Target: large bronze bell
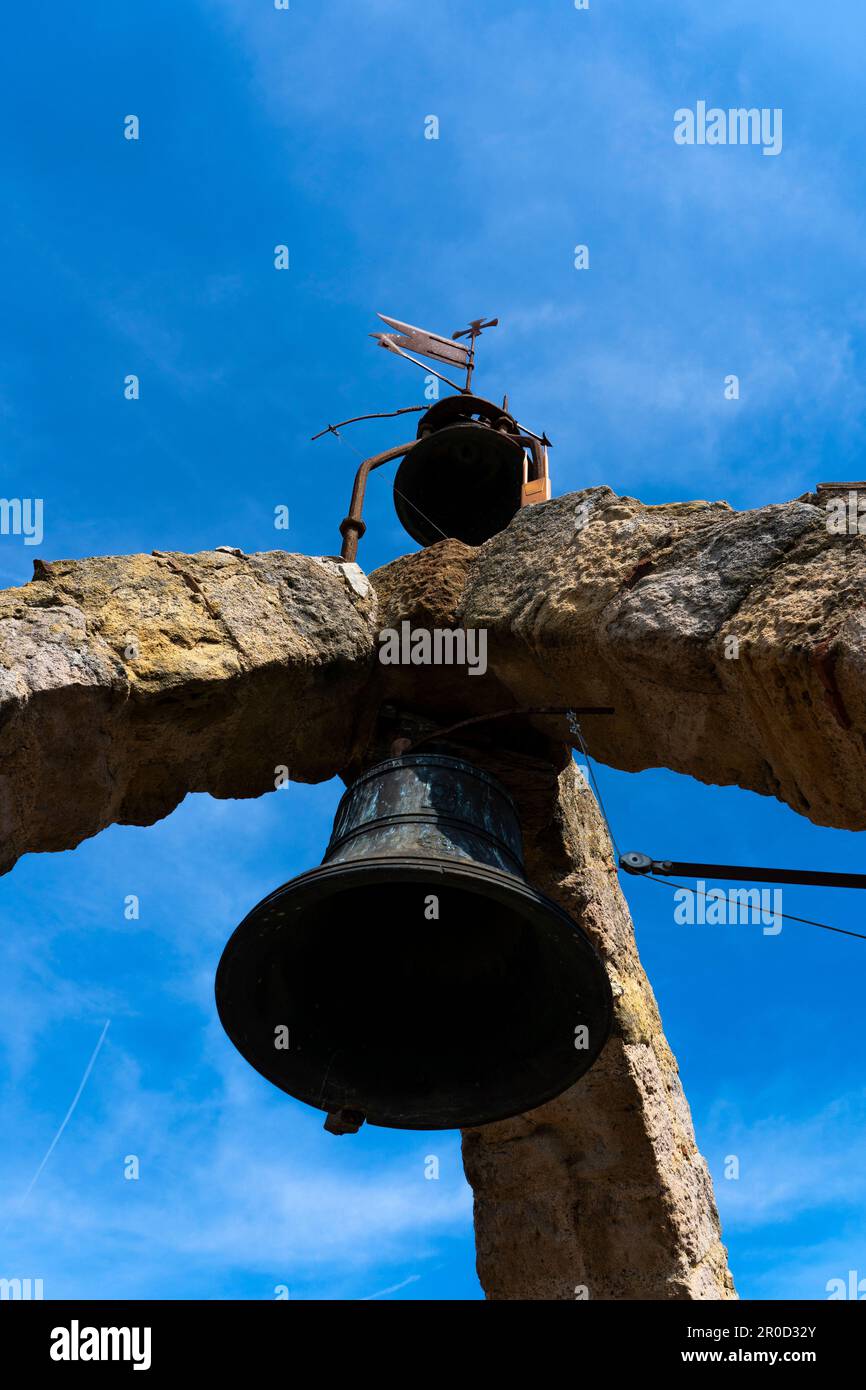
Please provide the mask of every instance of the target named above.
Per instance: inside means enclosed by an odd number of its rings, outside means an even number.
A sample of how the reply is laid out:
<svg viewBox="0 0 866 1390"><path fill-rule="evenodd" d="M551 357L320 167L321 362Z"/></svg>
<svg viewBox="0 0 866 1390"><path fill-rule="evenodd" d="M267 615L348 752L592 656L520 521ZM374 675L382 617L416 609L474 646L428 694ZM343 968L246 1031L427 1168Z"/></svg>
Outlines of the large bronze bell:
<svg viewBox="0 0 866 1390"><path fill-rule="evenodd" d="M394 481L394 502L399 519L410 535L424 547L449 536L477 546L505 528L520 508L525 474L525 450L519 441L520 427L503 408L468 394L444 397L422 416L418 428L418 441L402 461Z"/></svg>
<svg viewBox="0 0 866 1390"><path fill-rule="evenodd" d="M239 925L225 948L216 977L216 1004L226 1032L247 1061L278 1088L330 1114L327 1127L345 1133L363 1122L404 1129L441 1129L481 1125L526 1111L560 1094L591 1067L608 1037L613 1006L606 972L588 938L562 909L525 882L519 823L513 801L495 778L465 760L429 752L383 761L359 777L342 797L323 864L270 893Z"/></svg>

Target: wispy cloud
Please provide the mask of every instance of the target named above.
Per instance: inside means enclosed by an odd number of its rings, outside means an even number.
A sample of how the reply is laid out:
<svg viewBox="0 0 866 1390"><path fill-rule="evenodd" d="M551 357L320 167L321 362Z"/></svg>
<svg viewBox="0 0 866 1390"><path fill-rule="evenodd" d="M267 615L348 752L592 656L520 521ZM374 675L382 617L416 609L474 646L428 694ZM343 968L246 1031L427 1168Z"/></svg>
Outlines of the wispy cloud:
<svg viewBox="0 0 866 1390"><path fill-rule="evenodd" d="M759 1118L747 1118L737 1106L723 1101L715 1104L703 1139L714 1154L735 1156L739 1164L739 1178L726 1180L722 1161L713 1166L719 1204L725 1226L732 1229L766 1228L832 1207L858 1213L866 1204L866 1089L838 1098L813 1113L784 1113L770 1095L766 1113ZM748 1105L753 1116L760 1103L758 1095Z"/></svg>
<svg viewBox="0 0 866 1390"><path fill-rule="evenodd" d="M4 1271L37 1269L49 1295L153 1296L164 1288L167 1269L173 1296L223 1292L241 1279L266 1299L283 1283L299 1296L362 1297L378 1273L382 1285L402 1286L440 1252L441 1242L471 1232L471 1195L462 1171L457 1134L393 1136L372 1129L338 1140L323 1131L323 1116L292 1101L260 1079L229 1044L213 1012L213 972L222 945L239 917L278 877L273 867L275 826L299 818L305 828L281 872L288 878L308 839L321 852L338 788L296 788L242 808L194 796L167 821L149 830L114 830L110 863L94 840L69 857L23 861L5 882L21 882L50 866L63 883L41 948L52 956L56 997L51 1004L46 977L21 971L7 1041L14 1051L14 1086L0 1090L0 1129L16 1138L0 1155L0 1211L4 1228ZM92 1045L96 991L90 976L114 976L111 1036L103 1034L83 1079L65 1062ZM20 914L2 949L36 955L42 922ZM60 1076L78 1090L62 1127L44 1150L58 1122L50 1095ZM140 894L140 921L123 921L124 891ZM440 1179L425 1178L430 1149L439 1159ZM140 1161L138 1179L124 1176L129 1155ZM224 836L234 845L233 857L218 850ZM265 869L255 866L265 843Z"/></svg>

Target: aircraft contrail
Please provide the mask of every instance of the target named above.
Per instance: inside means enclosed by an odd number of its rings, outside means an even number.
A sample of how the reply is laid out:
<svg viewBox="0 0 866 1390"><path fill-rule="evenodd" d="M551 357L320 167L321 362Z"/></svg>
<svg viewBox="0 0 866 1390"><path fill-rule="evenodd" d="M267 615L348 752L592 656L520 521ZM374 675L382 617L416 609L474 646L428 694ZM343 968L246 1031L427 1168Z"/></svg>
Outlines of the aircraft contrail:
<svg viewBox="0 0 866 1390"><path fill-rule="evenodd" d="M359 1301L368 1301L373 1299L380 1298L395 1292L420 1279L421 1275L413 1274L400 1283L394 1285L370 1295L365 1296Z"/></svg>
<svg viewBox="0 0 866 1390"><path fill-rule="evenodd" d="M23 1205L29 1196L73 1114L91 1073L111 1022L109 1018L105 1023L98 1041L91 1056L77 1090L70 1106L48 1149L34 1175L19 1205Z"/></svg>

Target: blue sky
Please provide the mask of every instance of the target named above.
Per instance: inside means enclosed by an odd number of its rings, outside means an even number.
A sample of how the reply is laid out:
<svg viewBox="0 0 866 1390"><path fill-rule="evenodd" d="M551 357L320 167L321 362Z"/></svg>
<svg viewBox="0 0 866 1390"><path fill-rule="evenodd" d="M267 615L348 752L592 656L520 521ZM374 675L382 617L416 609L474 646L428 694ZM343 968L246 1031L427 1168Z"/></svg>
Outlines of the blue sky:
<svg viewBox="0 0 866 1390"><path fill-rule="evenodd" d="M43 544L0 536L0 584L26 583L34 559L229 545L333 553L358 455L400 441L393 421L360 425L345 441L308 439L330 419L420 402L423 378L370 342L377 309L449 333L480 313L503 320L479 345L478 389L508 394L521 420L549 432L556 492L602 483L649 501L723 497L739 508L790 499L825 478L862 476L866 414L862 56L866 11L854 0L820 8L800 0L659 3L478 0L293 0L287 13L263 0L54 4L11 16L3 55L0 397L4 495L45 499ZM115 827L69 854L28 857L0 885L0 1275L44 1278L46 1296L268 1298L284 1283L295 1297L477 1298L470 1210L456 1136L368 1132L338 1141L321 1131L321 1116L272 1091L230 1048L212 1008L212 973L229 930L268 889L321 858L340 788L334 783L237 803L195 797L150 829ZM714 1177L734 1274L744 1297L823 1298L828 1279L866 1274L866 1097L861 999L866 944L791 924L774 938L751 926L677 926L669 888L627 881L638 937ZM653 770L631 777L601 768L601 782L620 844L671 857L862 868L862 845L853 835L813 826L771 800ZM783 152L675 145L673 111L697 103L783 109ZM368 569L410 549L381 477L372 484L361 560ZM857 895L788 889L784 910L864 930ZM78 1106L31 1193L21 1200L67 1110L107 1019L111 1023ZM590 245L590 271L573 269L575 244ZM274 271L275 244L290 246L291 270ZM290 507L289 536L272 528L277 505ZM124 116L139 115L141 139L123 139ZM123 1179L125 1155L140 1156L140 1180ZM123 399L127 374L141 377L140 400ZM128 893L141 897L140 921L123 916ZM723 1178L726 1155L740 1157L740 1179ZM739 401L723 397L728 373L741 380ZM441 1159L438 1182L423 1177L428 1154ZM440 118L440 139L423 138L429 114Z"/></svg>

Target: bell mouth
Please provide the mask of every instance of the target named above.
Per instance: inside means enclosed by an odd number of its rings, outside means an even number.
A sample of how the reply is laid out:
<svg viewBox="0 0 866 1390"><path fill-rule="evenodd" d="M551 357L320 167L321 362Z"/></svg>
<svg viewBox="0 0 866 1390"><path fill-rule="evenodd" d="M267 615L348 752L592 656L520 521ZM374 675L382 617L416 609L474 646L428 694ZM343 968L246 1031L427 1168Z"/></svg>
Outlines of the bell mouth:
<svg viewBox="0 0 866 1390"><path fill-rule="evenodd" d="M446 538L455 538L476 547L506 528L520 508L525 454L521 445L514 438L473 420L441 428L419 440L401 463L394 480L394 506L404 529L424 547Z"/></svg>
<svg viewBox="0 0 866 1390"><path fill-rule="evenodd" d="M612 997L605 969L587 937L557 905L514 876L488 867L408 856L322 866L295 879L268 896L242 922L227 944L216 974L216 1004L224 1028L244 1058L270 1082L297 1099L325 1111L359 1110L372 1125L428 1130L477 1126L525 1112L562 1093L590 1068L607 1041L612 1019Z"/></svg>

